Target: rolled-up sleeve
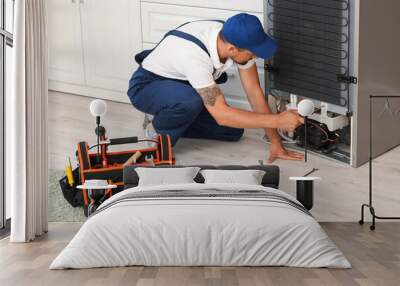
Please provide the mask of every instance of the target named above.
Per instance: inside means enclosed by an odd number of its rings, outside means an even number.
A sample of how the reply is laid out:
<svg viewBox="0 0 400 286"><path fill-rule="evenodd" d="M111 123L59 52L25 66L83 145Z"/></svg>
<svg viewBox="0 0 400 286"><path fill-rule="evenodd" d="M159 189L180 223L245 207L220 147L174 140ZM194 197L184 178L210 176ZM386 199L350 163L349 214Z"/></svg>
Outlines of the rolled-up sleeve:
<svg viewBox="0 0 400 286"><path fill-rule="evenodd" d="M253 66L256 62L256 60L254 59L249 60L247 63L243 64L240 64L236 63L237 67L240 69L247 69Z"/></svg>

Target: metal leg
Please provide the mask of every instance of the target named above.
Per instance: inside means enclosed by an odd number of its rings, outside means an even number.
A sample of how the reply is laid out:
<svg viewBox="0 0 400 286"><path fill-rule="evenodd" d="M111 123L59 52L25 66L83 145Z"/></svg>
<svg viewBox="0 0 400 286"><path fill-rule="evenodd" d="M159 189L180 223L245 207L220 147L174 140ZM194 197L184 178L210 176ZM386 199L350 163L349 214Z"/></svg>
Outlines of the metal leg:
<svg viewBox="0 0 400 286"><path fill-rule="evenodd" d="M88 217L90 217L90 215L91 215L93 211L94 203L93 194L91 189L88 190L88 195L90 200L88 208Z"/></svg>
<svg viewBox="0 0 400 286"><path fill-rule="evenodd" d="M370 227L371 230L375 230L375 219L376 217L374 208L371 206L370 207L370 212L372 216L372 225Z"/></svg>
<svg viewBox="0 0 400 286"><path fill-rule="evenodd" d="M375 225L376 219L385 220L399 220L400 218L400 217L383 217L376 215L374 207L372 205L373 192L372 183L372 176L373 168L372 163L373 159L372 148L373 131L372 126L372 99L375 98L386 98L387 102L389 98L400 98L400 96L378 96L370 95L369 98L369 112L370 116L369 125L369 204L362 204L361 211L361 218L359 221L360 225L364 224L364 207L368 207L370 211L372 218L372 223L370 226L370 230L375 230Z"/></svg>
<svg viewBox="0 0 400 286"><path fill-rule="evenodd" d="M361 219L359 220L359 224L362 225L364 224L364 207L369 205L363 204L362 203L361 210Z"/></svg>
<svg viewBox="0 0 400 286"><path fill-rule="evenodd" d="M98 189L94 191L92 189L88 189L88 191L89 203L87 207L87 211L88 217L94 213L97 209L100 204L106 200L108 195L111 193L112 189L102 189L100 190Z"/></svg>
<svg viewBox="0 0 400 286"><path fill-rule="evenodd" d="M359 220L359 224L362 225L364 224L364 207L368 207L372 217L372 224L370 225L370 229L375 231L376 219L385 220L400 220L400 217L384 217L376 215L376 214L375 210L373 206L368 204L362 204L361 209L361 219Z"/></svg>
<svg viewBox="0 0 400 286"><path fill-rule="evenodd" d="M308 134L307 133L307 118L308 120L307 116L305 116L304 121L304 161L307 162L307 152L308 154L307 150L308 146L306 145L308 144L307 139Z"/></svg>
<svg viewBox="0 0 400 286"><path fill-rule="evenodd" d="M359 220L359 224L362 225L364 224L364 207L365 207L369 208L372 218L372 225L370 227L371 230L375 230L375 221L376 217L374 208L371 205L367 204L362 204L361 211L361 219Z"/></svg>

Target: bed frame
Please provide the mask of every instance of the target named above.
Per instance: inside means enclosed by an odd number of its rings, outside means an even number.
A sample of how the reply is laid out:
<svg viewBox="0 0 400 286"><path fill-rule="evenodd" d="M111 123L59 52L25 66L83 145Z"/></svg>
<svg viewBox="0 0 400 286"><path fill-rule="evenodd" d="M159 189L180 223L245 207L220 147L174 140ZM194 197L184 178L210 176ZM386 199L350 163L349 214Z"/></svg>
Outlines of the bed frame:
<svg viewBox="0 0 400 286"><path fill-rule="evenodd" d="M240 165L223 165L219 166L205 165L197 165L183 166L176 165L172 166L155 166L158 168L171 168L194 167L199 167L202 169L209 169L232 170L243 170L254 169L267 171L262 180L262 185L267 187L271 187L277 189L279 188L280 170L278 166L274 165L252 165L248 166ZM126 166L123 170L123 181L125 189L138 186L139 178L135 170L138 166ZM204 183L204 179L200 173L193 179L198 183Z"/></svg>

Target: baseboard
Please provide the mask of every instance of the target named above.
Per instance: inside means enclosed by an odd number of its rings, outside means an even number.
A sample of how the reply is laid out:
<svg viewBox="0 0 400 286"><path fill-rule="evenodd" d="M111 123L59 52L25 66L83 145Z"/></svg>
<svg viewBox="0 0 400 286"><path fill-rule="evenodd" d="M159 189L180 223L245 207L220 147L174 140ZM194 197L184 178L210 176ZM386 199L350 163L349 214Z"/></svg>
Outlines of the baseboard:
<svg viewBox="0 0 400 286"><path fill-rule="evenodd" d="M97 88L86 86L79 85L49 80L49 90L52 90L67 93L75 94L85 96L102 99L125 103L131 103L126 93L120 92L114 90L110 90Z"/></svg>

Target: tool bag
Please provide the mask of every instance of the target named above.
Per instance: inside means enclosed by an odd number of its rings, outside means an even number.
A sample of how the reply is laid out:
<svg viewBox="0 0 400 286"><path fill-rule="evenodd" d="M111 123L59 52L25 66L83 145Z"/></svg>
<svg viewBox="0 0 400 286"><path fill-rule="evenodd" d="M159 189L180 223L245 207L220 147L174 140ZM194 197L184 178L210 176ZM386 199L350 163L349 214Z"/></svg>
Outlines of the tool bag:
<svg viewBox="0 0 400 286"><path fill-rule="evenodd" d="M76 154L79 166L72 171L74 182L72 186L69 183L66 175L58 181L64 197L72 207L83 206L86 217L88 213L88 208L90 201L87 190L83 189L77 189L77 186L84 184L85 180L106 180L118 186L107 194L110 196L123 190L124 189L123 180L123 171L124 163L133 155L140 150L141 156L137 158L136 165L146 166L150 163L146 161L147 156L153 158L151 162L155 165L175 165L175 158L173 157L171 140L169 135L158 135L156 146L132 150L122 151L106 152L105 158L101 159L107 159L106 166L98 166L97 153L89 153L90 149L88 143L83 141L78 143ZM115 145L133 143L139 143L138 137L127 137L121 138L110 139L110 145Z"/></svg>
<svg viewBox="0 0 400 286"><path fill-rule="evenodd" d="M84 205L83 195L81 190L80 190L75 187L81 184L80 174L80 170L77 166L72 172L74 180L74 184L72 186L68 183L67 176L65 176L59 180L59 182L62 192L63 196L68 202L71 206L75 207Z"/></svg>

